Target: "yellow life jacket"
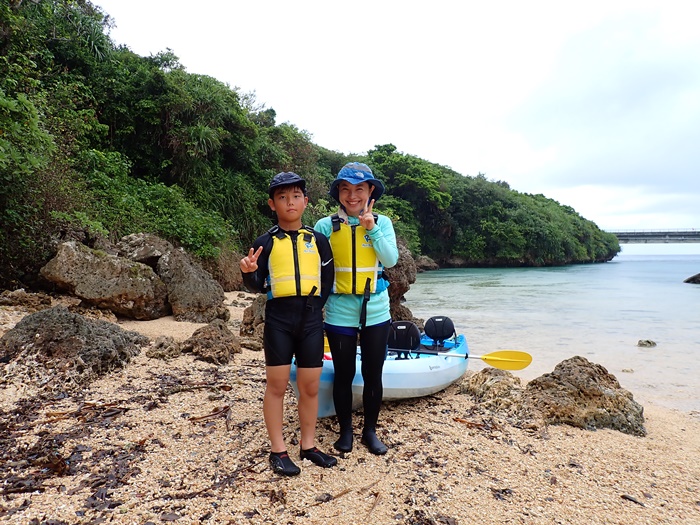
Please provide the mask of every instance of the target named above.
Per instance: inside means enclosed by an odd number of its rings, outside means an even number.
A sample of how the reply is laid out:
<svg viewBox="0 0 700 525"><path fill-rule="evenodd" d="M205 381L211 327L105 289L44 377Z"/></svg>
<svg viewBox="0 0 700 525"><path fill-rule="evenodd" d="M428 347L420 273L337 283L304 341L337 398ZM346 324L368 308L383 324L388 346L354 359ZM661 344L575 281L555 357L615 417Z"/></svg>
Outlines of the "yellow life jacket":
<svg viewBox="0 0 700 525"><path fill-rule="evenodd" d="M335 271L334 293L361 295L365 292L366 282L370 278L369 292L374 294L377 290L378 282L382 275L383 267L377 257L366 229L360 225L349 225L340 219L337 214L332 216L333 230L329 238L333 254Z"/></svg>
<svg viewBox="0 0 700 525"><path fill-rule="evenodd" d="M312 229L302 226L297 236L291 236L277 226L269 230L273 242L268 261L269 276L268 281L270 297L307 296L320 296L321 288L321 259Z"/></svg>

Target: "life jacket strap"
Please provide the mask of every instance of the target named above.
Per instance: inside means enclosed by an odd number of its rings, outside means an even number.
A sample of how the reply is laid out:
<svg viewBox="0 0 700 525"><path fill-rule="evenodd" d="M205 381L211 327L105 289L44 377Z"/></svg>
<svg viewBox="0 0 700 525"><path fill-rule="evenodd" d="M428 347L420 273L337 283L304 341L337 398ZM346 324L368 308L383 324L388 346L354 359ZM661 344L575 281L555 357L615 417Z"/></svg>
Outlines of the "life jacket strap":
<svg viewBox="0 0 700 525"><path fill-rule="evenodd" d="M370 299L370 291L371 279L367 278L364 290L359 322L359 328L361 329L365 326L366 322L367 312L367 305Z"/></svg>

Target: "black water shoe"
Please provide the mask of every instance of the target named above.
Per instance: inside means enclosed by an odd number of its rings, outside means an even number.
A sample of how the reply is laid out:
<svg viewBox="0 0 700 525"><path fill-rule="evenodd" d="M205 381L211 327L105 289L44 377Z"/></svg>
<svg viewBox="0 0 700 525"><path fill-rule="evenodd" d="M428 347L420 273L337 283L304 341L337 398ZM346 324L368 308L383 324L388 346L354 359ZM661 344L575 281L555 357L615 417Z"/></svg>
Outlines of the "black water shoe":
<svg viewBox="0 0 700 525"><path fill-rule="evenodd" d="M365 430L363 432L361 441L368 449L372 454L378 455L382 455L386 454L388 450L387 446L382 443L377 436L375 430Z"/></svg>
<svg viewBox="0 0 700 525"><path fill-rule="evenodd" d="M295 476L300 474L301 470L291 459L286 451L277 453L271 452L269 458L269 462L272 469L275 473L287 476Z"/></svg>
<svg viewBox="0 0 700 525"><path fill-rule="evenodd" d="M305 450L301 449L300 454L301 459L307 459L316 465L325 468L329 468L337 464L337 458L331 456L326 454L321 451L317 447L313 447Z"/></svg>
<svg viewBox="0 0 700 525"><path fill-rule="evenodd" d="M353 448L353 432L351 427L349 430L345 430L341 429L339 437L337 441L333 445L335 449L341 452L351 452Z"/></svg>

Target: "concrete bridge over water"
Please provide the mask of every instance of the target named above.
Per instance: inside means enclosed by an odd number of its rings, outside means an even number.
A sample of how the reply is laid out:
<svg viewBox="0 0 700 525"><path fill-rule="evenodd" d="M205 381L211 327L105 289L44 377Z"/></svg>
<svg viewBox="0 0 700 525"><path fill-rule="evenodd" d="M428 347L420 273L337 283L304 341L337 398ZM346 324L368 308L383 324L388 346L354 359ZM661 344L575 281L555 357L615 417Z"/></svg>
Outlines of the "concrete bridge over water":
<svg viewBox="0 0 700 525"><path fill-rule="evenodd" d="M628 243L700 243L700 229L679 229L675 230L625 230L609 231L607 232L616 235L621 244Z"/></svg>

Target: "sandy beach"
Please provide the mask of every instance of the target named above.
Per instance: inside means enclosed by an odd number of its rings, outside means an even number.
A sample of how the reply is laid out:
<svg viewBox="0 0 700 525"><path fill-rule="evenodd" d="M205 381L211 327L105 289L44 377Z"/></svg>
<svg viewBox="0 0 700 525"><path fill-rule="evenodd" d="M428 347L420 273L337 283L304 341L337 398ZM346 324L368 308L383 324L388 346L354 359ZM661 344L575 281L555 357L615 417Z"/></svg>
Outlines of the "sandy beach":
<svg viewBox="0 0 700 525"><path fill-rule="evenodd" d="M245 349L226 366L216 366L185 355L167 361L140 354L125 367L91 384L80 397L28 406L32 391L25 385L6 385L0 392L0 407L8 418L19 412L33 414L19 423L16 446L37 451L35 464L10 464L17 477L1 484L0 522L11 524L181 523L232 524L242 523L375 524L700 524L700 421L696 415L645 404L647 437L635 437L611 430L587 431L567 426L551 426L533 431L512 426L500 415L483 411L468 395L460 394L458 384L438 394L406 402L386 403L380 417L379 436L391 447L387 456L373 456L358 442L362 413L355 415L356 445L352 453L338 454L338 467L325 470L299 459L297 405L290 387L286 401L286 435L290 455L303 469L297 478L280 478L267 465L268 444L262 416L264 369L262 353ZM123 329L138 331L151 338L166 334L183 341L202 325L164 320L119 322ZM333 417L318 421L317 446L331 453L337 427ZM231 305L231 329L236 335L244 307ZM4 310L0 335L19 319ZM34 479L34 491L20 490Z"/></svg>

